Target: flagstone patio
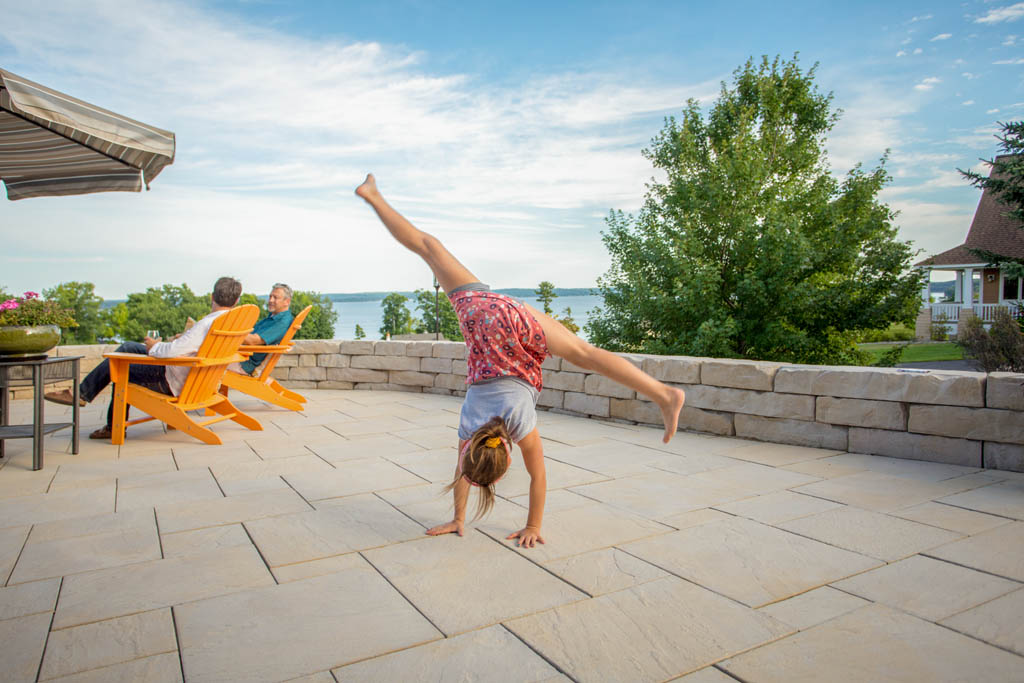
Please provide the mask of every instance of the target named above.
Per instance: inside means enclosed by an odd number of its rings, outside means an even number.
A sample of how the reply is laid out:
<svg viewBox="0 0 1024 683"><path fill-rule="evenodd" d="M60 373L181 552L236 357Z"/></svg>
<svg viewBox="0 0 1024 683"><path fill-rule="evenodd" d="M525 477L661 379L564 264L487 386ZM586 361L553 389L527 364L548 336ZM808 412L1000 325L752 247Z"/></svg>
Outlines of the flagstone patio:
<svg viewBox="0 0 1024 683"><path fill-rule="evenodd" d="M503 538L525 522L529 478L519 460L497 487L499 499L490 517L468 526L466 536L425 537L425 527L450 519L450 498L441 494L454 469L458 398L418 393L310 390L307 411L294 414L234 395L239 405L265 425L260 433L225 422L214 428L226 443L208 447L152 422L130 428L124 447L88 440L71 456L67 431L48 436L44 470L32 472L29 441L9 441L0 479L0 666L7 681L324 681L479 680L510 681L864 681L1024 681L1024 475L680 432L667 446L656 429L541 412L549 488L543 546L521 550ZM106 395L83 410L83 437L104 420ZM13 401L13 421L29 421L30 403ZM47 404L50 416L70 409Z"/></svg>

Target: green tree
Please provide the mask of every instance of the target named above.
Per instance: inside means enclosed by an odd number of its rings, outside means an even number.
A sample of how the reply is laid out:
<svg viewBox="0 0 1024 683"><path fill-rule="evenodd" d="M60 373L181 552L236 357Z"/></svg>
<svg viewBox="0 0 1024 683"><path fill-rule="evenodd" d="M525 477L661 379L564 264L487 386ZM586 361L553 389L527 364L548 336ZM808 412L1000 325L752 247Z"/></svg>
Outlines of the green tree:
<svg viewBox="0 0 1024 683"><path fill-rule="evenodd" d="M355 324L354 337L357 340L365 338L366 334L362 327L358 324Z"/></svg>
<svg viewBox="0 0 1024 683"><path fill-rule="evenodd" d="M382 300L382 325L379 331L382 336L390 335L407 334L412 333L413 318L406 304L408 298L398 293L390 293Z"/></svg>
<svg viewBox="0 0 1024 683"><path fill-rule="evenodd" d="M535 291L536 298L543 304L543 312L549 315L552 314L551 302L558 296L555 292L553 283L546 281L542 281Z"/></svg>
<svg viewBox="0 0 1024 683"><path fill-rule="evenodd" d="M697 101L690 100L679 123L670 117L644 154L666 177L665 182L651 181L643 208L636 217L612 211L602 238L613 260L610 270L598 281L605 305L593 314L587 327L592 343L614 350L834 364L865 361L853 343L858 330L885 328L892 322L910 320L917 311L920 275L909 270L913 252L909 244L898 241L893 212L876 197L889 178L882 163L869 173L856 167L841 181L830 175L824 142L839 115L831 110L831 96L820 93L814 83L815 68L802 72L795 55L791 61L750 60L735 72L732 88L723 83L720 95L705 119Z"/></svg>
<svg viewBox="0 0 1024 683"><path fill-rule="evenodd" d="M984 176L977 172L958 170L971 184L980 189L990 191L998 201L1008 208L1007 214L1017 222L1020 229L1024 229L1024 121L1000 123L1001 134L996 136L1000 143L999 150L1001 154L993 159L983 162L990 167L990 175ZM991 265L1005 270L1011 277L1024 278L1024 259L984 250L971 249L970 251L980 258L989 261Z"/></svg>
<svg viewBox="0 0 1024 683"><path fill-rule="evenodd" d="M93 344L97 342L97 338L102 336L107 325L101 312L102 298L95 294L93 283L73 281L59 284L52 288L44 289L43 293L46 298L56 302L63 308L70 310L78 326L61 329L61 344Z"/></svg>
<svg viewBox="0 0 1024 683"><path fill-rule="evenodd" d="M124 310L112 315L123 316L123 322L116 334L125 340L142 341L147 330L156 329L165 339L183 331L188 317L198 320L208 314L211 308L210 295L196 295L185 283L179 286L166 284L159 288L149 288L143 293L129 293Z"/></svg>
<svg viewBox="0 0 1024 683"><path fill-rule="evenodd" d="M459 326L459 322L452 303L443 292L438 294L436 307L439 312L439 316L435 316L435 292L424 289L416 289L415 305L420 314L420 322L423 332L430 333L435 333L435 320L439 317L441 338L454 341L463 341L463 337Z"/></svg>
<svg viewBox="0 0 1024 683"><path fill-rule="evenodd" d="M294 315L298 313L307 306L313 306L302 325L295 335L294 339L333 339L335 326L338 316L329 297L325 294L309 291L294 291L289 311Z"/></svg>
<svg viewBox="0 0 1024 683"><path fill-rule="evenodd" d="M572 312L570 307L566 307L560 316L552 316L571 332L575 334L579 332L580 326L577 324L572 316Z"/></svg>

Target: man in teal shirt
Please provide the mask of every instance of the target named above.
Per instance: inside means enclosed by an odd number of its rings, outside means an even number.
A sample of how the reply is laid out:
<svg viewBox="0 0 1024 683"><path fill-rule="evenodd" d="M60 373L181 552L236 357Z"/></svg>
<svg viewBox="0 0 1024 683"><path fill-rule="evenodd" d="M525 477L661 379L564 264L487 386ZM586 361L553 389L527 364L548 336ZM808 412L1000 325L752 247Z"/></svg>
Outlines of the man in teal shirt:
<svg viewBox="0 0 1024 683"><path fill-rule="evenodd" d="M274 345L280 342L290 326L294 318L290 311L290 307L293 291L288 285L281 283L275 283L272 288L267 301L267 308L269 315L255 324L252 333L248 334L243 343L247 345ZM241 371L245 374L252 375L268 354L254 354L240 365Z"/></svg>

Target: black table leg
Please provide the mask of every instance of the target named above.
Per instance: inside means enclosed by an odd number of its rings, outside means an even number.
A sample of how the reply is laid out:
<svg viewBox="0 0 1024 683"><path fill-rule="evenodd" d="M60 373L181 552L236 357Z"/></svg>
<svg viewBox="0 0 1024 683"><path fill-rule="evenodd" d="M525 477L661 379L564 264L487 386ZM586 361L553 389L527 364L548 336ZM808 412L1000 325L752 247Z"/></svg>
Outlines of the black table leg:
<svg viewBox="0 0 1024 683"><path fill-rule="evenodd" d="M72 454L78 454L79 450L79 417L80 411L79 400L79 361L76 357L73 361L72 392L73 396L72 427Z"/></svg>
<svg viewBox="0 0 1024 683"><path fill-rule="evenodd" d="M33 412L34 417L33 430L33 470L40 470L43 466L43 427L44 423L43 390L43 365L33 365L33 387L34 391Z"/></svg>
<svg viewBox="0 0 1024 683"><path fill-rule="evenodd" d="M0 426L7 426L9 423L9 413L10 389L6 377L8 372L8 368L0 368L0 373L4 374L4 381L0 383ZM0 439L0 459L5 458L5 440Z"/></svg>

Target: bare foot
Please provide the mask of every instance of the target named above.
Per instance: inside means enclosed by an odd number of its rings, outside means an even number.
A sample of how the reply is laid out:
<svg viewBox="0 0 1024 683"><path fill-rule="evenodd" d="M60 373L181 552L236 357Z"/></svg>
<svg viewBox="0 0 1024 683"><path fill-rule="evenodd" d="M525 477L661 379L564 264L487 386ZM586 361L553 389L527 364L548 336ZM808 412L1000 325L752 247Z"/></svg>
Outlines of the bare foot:
<svg viewBox="0 0 1024 683"><path fill-rule="evenodd" d="M373 174L368 174L363 183L355 189L355 194L368 201L373 197L379 195L379 194Z"/></svg>
<svg viewBox="0 0 1024 683"><path fill-rule="evenodd" d="M665 404L660 406L665 427L665 431L663 439L663 443L669 443L677 430L678 424L678 418L685 401L685 394L682 390L670 387L670 400Z"/></svg>

